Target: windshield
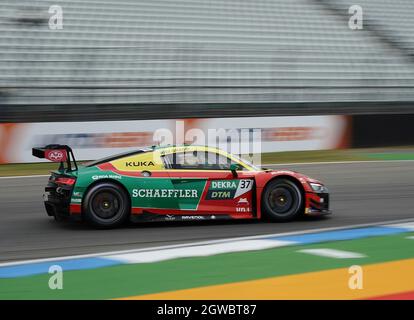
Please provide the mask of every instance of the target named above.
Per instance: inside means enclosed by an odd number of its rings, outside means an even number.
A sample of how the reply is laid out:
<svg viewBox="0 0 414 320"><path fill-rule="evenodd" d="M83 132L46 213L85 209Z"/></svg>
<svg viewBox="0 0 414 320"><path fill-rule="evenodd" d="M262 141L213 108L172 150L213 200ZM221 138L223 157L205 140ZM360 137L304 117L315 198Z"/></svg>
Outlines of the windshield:
<svg viewBox="0 0 414 320"><path fill-rule="evenodd" d="M241 162L248 166L253 168L254 171L258 171L263 170L259 167L254 165L254 164L249 161L237 156L237 155L232 154L233 157L240 162Z"/></svg>

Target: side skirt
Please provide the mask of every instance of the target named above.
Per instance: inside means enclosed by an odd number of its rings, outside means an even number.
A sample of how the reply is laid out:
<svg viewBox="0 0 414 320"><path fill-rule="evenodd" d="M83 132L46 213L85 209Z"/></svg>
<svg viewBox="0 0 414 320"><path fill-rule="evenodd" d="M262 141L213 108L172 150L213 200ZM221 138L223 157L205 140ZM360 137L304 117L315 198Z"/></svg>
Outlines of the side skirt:
<svg viewBox="0 0 414 320"><path fill-rule="evenodd" d="M149 222L172 221L202 221L233 220L248 219L252 219L252 215L246 216L241 216L239 215L235 216L228 214L213 214L215 213L207 214L199 214L201 215L193 214L189 215L177 214L157 214L144 211L142 214L132 214L130 218L131 222Z"/></svg>

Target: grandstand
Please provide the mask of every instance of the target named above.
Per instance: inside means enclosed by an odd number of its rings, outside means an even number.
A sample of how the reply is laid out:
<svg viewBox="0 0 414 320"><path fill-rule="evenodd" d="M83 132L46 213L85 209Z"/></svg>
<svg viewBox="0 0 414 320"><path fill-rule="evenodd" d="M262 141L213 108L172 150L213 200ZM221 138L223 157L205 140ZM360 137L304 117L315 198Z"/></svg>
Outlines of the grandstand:
<svg viewBox="0 0 414 320"><path fill-rule="evenodd" d="M414 66L411 54L414 49L413 23L414 4L403 0L390 2L378 0L359 0L364 10L365 25L363 30L350 30L348 26L348 6L354 4L347 0L324 1L320 0L106 0L2 0L0 4L0 104L3 114L0 121L6 121L27 113L28 107L42 115L76 114L82 110L109 112L117 111L129 117L167 117L182 110L193 110L196 116L204 112L221 110L221 114L235 114L245 109L229 107L233 105L247 105L246 110L262 106L272 114L292 113L295 106L311 108L317 113L318 106L325 106L325 113L346 112L367 112L367 106L377 107L385 103L388 110L414 101ZM48 8L53 5L60 5L63 10L63 30L50 30Z"/></svg>
<svg viewBox="0 0 414 320"><path fill-rule="evenodd" d="M414 55L414 21L413 17L414 13L414 2L410 0L396 0L392 1L382 0L358 0L357 3L362 7L364 12L366 13L364 18L367 25L371 31L378 31L378 35L385 40L390 42L395 46L401 48L407 55ZM326 6L336 10L340 14L346 12L349 7L355 4L355 1L349 0L319 0Z"/></svg>

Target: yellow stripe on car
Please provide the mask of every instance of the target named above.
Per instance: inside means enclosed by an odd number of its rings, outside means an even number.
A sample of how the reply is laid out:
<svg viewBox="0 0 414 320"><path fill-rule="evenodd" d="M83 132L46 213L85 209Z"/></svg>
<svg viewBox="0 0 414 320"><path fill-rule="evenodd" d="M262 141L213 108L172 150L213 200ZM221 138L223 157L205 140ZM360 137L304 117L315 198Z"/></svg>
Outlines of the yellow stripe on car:
<svg viewBox="0 0 414 320"><path fill-rule="evenodd" d="M142 171L146 170L151 171L161 171L165 169L161 156L181 152L194 152L192 151L211 152L224 156L230 159L249 171L253 171L256 169L241 161L232 155L222 150L213 147L201 146L178 146L176 147L168 147L156 149L153 151L142 153L114 160L110 162L117 170L124 171ZM196 171L194 170L188 170L180 169L180 171ZM216 170L207 170L211 172ZM205 171L203 170L195 170L198 171Z"/></svg>

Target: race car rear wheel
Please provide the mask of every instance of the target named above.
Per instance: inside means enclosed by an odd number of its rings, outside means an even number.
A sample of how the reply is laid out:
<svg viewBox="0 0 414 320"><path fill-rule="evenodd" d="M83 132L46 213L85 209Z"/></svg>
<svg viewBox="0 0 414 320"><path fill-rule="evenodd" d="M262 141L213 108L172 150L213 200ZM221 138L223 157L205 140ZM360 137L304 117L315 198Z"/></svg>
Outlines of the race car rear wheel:
<svg viewBox="0 0 414 320"><path fill-rule="evenodd" d="M101 228L113 228L118 226L125 222L130 213L129 197L123 189L114 183L106 182L95 184L90 190L89 190L83 202L84 210L84 216L87 222L96 227Z"/></svg>
<svg viewBox="0 0 414 320"><path fill-rule="evenodd" d="M270 182L263 193L262 206L265 217L274 221L289 221L300 215L303 210L303 196L301 191L295 183L287 179L277 179Z"/></svg>

